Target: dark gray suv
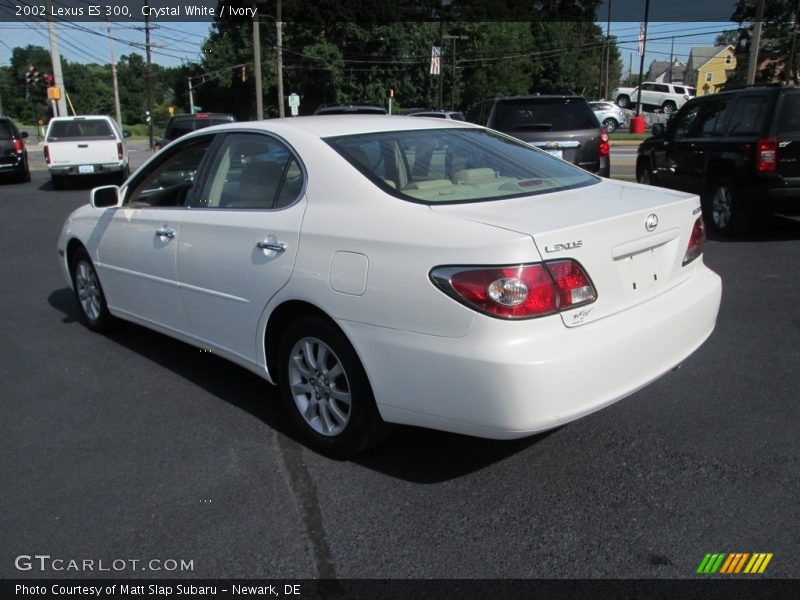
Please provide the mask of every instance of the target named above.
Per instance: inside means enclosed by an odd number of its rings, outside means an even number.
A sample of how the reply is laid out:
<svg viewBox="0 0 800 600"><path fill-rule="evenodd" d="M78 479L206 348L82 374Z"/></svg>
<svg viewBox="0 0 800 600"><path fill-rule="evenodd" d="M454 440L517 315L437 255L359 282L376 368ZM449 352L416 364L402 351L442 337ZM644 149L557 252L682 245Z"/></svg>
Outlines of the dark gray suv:
<svg viewBox="0 0 800 600"><path fill-rule="evenodd" d="M609 140L607 131L601 127L595 115L584 98L576 95L534 95L513 97L497 97L481 102L470 111L469 119L473 122L512 136L603 177L610 177Z"/></svg>

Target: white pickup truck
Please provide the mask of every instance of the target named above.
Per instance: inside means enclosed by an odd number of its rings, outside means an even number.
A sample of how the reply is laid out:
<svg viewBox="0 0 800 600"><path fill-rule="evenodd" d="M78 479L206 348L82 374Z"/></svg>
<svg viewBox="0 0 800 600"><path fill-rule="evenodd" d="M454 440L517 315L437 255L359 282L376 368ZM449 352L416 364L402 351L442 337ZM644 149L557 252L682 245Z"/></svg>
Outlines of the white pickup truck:
<svg viewBox="0 0 800 600"><path fill-rule="evenodd" d="M116 183L122 184L130 173L127 147L123 134L115 121L109 116L91 116L56 117L50 121L45 138L44 157L50 173L53 188L62 189L67 181L74 178L86 178L96 176L106 176L113 177Z"/></svg>

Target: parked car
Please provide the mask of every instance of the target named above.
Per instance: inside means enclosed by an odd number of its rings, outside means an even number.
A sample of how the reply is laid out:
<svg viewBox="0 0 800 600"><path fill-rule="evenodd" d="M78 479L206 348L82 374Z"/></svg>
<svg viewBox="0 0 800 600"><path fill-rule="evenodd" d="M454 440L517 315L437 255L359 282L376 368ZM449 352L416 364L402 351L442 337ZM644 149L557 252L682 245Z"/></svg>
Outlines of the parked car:
<svg viewBox="0 0 800 600"><path fill-rule="evenodd" d="M695 88L683 85L652 82L643 82L641 86L641 103L644 109L659 109L668 115L683 106L691 97L695 96ZM633 88L623 87L613 90L612 99L620 108L634 108L637 102L639 86Z"/></svg>
<svg viewBox="0 0 800 600"><path fill-rule="evenodd" d="M214 113L202 112L200 113L174 115L168 120L163 137L155 142L154 151L158 151L172 141L192 131L210 126L234 122L235 118L233 115L224 113Z"/></svg>
<svg viewBox="0 0 800 600"><path fill-rule="evenodd" d="M605 128L608 133L613 133L618 127L626 127L628 124L628 114L621 108L612 102L602 101L589 102L590 106L601 125Z"/></svg>
<svg viewBox="0 0 800 600"><path fill-rule="evenodd" d="M127 145L124 140L125 136L114 120L104 115L87 116L57 117L50 120L45 136L44 155L54 189L62 189L69 180L95 178L99 176L112 177L122 184L130 173Z"/></svg>
<svg viewBox="0 0 800 600"><path fill-rule="evenodd" d="M0 116L0 177L6 177L11 176L16 182L30 182L30 175L27 151L24 139L28 137L27 132L21 132L11 118Z"/></svg>
<svg viewBox="0 0 800 600"><path fill-rule="evenodd" d="M82 322L92 330L105 331L118 317L152 328L227 358L278 385L291 419L309 445L331 455L349 456L380 440L388 423L401 423L497 439L517 438L562 425L632 393L684 361L713 331L720 301L721 279L703 264L703 230L698 197L600 178L502 134L458 121L364 116L348 118L315 116L218 126L188 134L148 160L124 185L93 189L90 203L69 216L57 241L61 268L74 293Z"/></svg>
<svg viewBox="0 0 800 600"><path fill-rule="evenodd" d="M700 194L703 200L703 210L707 225L718 234L727 235L745 232L756 214L767 212L782 212L788 214L800 214L800 86L753 86L699 97L690 101L665 126L653 125L653 136L639 146L636 171L638 181Z"/></svg>
<svg viewBox="0 0 800 600"><path fill-rule="evenodd" d="M420 109L422 110L416 110L406 113L410 116L419 117L427 117L465 121L466 119L463 113L457 111L433 110Z"/></svg>
<svg viewBox="0 0 800 600"><path fill-rule="evenodd" d="M480 102L470 113L470 121L510 135L600 176L610 177L610 153L608 133L600 124L584 97L573 95L537 95L533 96L503 97L499 96Z"/></svg>
<svg viewBox="0 0 800 600"><path fill-rule="evenodd" d="M386 109L379 105L363 104L322 104L316 110L314 115L358 114L371 114L388 115Z"/></svg>

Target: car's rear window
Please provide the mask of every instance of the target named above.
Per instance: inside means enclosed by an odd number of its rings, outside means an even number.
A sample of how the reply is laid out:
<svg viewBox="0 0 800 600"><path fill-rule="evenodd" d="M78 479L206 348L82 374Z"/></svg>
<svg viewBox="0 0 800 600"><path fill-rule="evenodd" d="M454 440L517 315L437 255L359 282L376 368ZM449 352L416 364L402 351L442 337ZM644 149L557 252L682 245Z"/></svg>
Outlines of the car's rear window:
<svg viewBox="0 0 800 600"><path fill-rule="evenodd" d="M232 121L227 118L193 118L195 119L177 120L170 124L167 136L171 139L176 139L193 131L215 125L230 123Z"/></svg>
<svg viewBox="0 0 800 600"><path fill-rule="evenodd" d="M47 137L48 141L91 140L102 140L115 139L116 137L111 127L107 121L102 119L81 119L72 121L57 121L53 122Z"/></svg>
<svg viewBox="0 0 800 600"><path fill-rule="evenodd" d="M778 134L796 134L800 133L800 94L796 93L790 94L787 93L783 99L780 115L778 121Z"/></svg>
<svg viewBox="0 0 800 600"><path fill-rule="evenodd" d="M386 132L333 137L325 140L328 144L375 184L386 192L406 200L431 204L485 201L572 189L592 185L600 180L586 172L521 142L481 129L440 129Z"/></svg>
<svg viewBox="0 0 800 600"><path fill-rule="evenodd" d="M0 139L10 139L14 137L14 133L12 127L8 121L0 121Z"/></svg>
<svg viewBox="0 0 800 600"><path fill-rule="evenodd" d="M674 86L674 89L675 93L680 94L686 94L686 90L684 87L680 86Z"/></svg>
<svg viewBox="0 0 800 600"><path fill-rule="evenodd" d="M504 132L527 131L570 131L575 130L598 129L598 124L593 113L584 98L549 98L510 100L497 103L491 128Z"/></svg>

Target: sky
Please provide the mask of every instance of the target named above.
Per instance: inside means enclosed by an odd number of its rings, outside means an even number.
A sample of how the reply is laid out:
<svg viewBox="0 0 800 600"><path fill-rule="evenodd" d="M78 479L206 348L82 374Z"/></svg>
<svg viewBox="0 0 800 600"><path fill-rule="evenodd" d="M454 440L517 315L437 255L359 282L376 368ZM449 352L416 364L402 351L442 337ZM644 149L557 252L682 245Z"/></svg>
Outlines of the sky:
<svg viewBox="0 0 800 600"><path fill-rule="evenodd" d="M645 57L645 71L652 60L668 60L673 47L675 57L686 62L692 46L712 46L717 34L723 30L736 28L736 24L729 22L703 23L699 22L654 22L649 24L647 49ZM153 62L167 67L200 61L200 48L209 31L210 22L167 22L154 25L151 34ZM111 61L107 25L94 23L61 23L57 26L60 52L65 59L76 62L106 64ZM12 48L32 44L49 49L47 26L41 23L0 22L0 66L9 65ZM624 75L628 70L629 64L633 65L634 73L638 74L639 62L637 47L639 24L632 22L611 22L611 34L617 37L624 65ZM138 53L144 55L144 31L135 25L111 23L110 27L114 53L116 60L123 54ZM604 32L607 24L601 23Z"/></svg>

